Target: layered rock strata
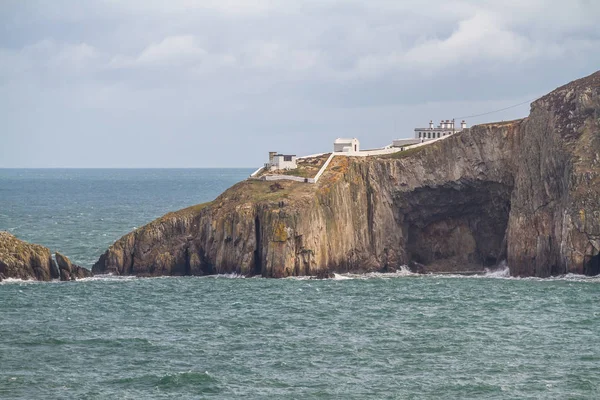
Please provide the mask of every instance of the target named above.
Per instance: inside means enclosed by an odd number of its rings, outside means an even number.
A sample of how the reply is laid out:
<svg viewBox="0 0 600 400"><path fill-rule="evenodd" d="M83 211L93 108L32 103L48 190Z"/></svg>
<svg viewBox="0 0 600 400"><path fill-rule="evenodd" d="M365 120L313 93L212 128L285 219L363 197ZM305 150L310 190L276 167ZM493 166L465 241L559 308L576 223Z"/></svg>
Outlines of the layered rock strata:
<svg viewBox="0 0 600 400"><path fill-rule="evenodd" d="M94 272L127 275L199 275L225 273L279 277L299 275L323 275L333 272L392 271L408 264L413 265L421 272L479 270L507 261L512 275L545 277L565 273L598 274L600 264L600 177L600 72L560 88L532 103L530 116L521 120L475 126L462 132L419 148L384 156L361 158L335 157L317 185L289 182L244 181L229 189L212 202L168 214L121 238L107 250L93 268Z"/></svg>

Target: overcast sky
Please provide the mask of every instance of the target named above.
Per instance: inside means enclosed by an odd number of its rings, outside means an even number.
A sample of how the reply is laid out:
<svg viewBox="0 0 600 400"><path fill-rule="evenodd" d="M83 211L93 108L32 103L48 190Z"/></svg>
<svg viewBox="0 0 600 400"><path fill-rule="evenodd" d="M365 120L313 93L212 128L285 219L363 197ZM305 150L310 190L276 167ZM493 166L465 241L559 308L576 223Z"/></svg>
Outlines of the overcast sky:
<svg viewBox="0 0 600 400"><path fill-rule="evenodd" d="M496 1L396 0L286 0L77 0L67 1L1 0L0 9L0 167L255 167L266 161L268 150L301 155L330 151L335 137L359 137L363 148L384 146L394 138L410 137L414 128L430 122L487 112L533 99L563 84L600 69L600 0L500 0ZM518 118L528 115L528 103L497 114L466 120L470 124Z"/></svg>

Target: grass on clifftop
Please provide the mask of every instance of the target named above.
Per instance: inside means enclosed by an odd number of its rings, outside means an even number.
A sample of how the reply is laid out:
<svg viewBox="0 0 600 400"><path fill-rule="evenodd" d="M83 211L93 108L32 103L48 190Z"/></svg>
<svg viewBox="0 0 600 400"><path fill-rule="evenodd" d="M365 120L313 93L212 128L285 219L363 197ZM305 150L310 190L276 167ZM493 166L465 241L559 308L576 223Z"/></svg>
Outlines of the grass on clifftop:
<svg viewBox="0 0 600 400"><path fill-rule="evenodd" d="M314 192L314 185L307 183L282 180L276 181L266 181L249 179L235 185L227 190L213 202L224 208L230 205L236 206L260 203L261 202L272 202L290 200L296 200Z"/></svg>

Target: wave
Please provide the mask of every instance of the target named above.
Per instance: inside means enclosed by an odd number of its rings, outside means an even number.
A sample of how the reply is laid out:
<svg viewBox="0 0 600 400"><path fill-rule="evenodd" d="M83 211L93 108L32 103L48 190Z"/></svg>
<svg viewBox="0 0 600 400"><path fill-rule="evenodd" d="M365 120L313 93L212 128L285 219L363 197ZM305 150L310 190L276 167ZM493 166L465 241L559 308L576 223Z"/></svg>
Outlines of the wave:
<svg viewBox="0 0 600 400"><path fill-rule="evenodd" d="M600 275L596 276L589 276L571 273L543 278L539 277L521 277L511 276L509 267L505 264L501 268L495 269L485 269L482 273L471 275L451 274L427 274L422 276L429 276L437 278L450 278L473 279L497 279L514 280L537 281L545 282L546 281L563 281L586 282L600 282Z"/></svg>
<svg viewBox="0 0 600 400"><path fill-rule="evenodd" d="M134 280L138 278L135 276L124 276L109 274L102 274L100 275L96 275L91 277L81 278L76 280L75 282L81 282L102 281L123 281Z"/></svg>
<svg viewBox="0 0 600 400"><path fill-rule="evenodd" d="M435 273L419 274L410 271L407 266L403 266L395 272L386 273L374 272L361 274L345 273L335 273L333 278L328 278L337 281L360 279L388 279L410 277L449 279L495 279L518 280L547 281L564 281L587 282L600 282L600 275L596 276L588 276L576 274L567 274L545 278L535 277L515 277L510 275L510 269L506 263L502 263L499 268L491 269L487 268L482 271L471 274ZM290 279L302 280L315 279L315 277L291 277Z"/></svg>
<svg viewBox="0 0 600 400"><path fill-rule="evenodd" d="M31 284L48 283L59 282L57 281L50 281L46 282L42 281L39 281L32 279L8 278L4 278L0 283L0 285L4 285L17 284L21 285L26 284Z"/></svg>
<svg viewBox="0 0 600 400"><path fill-rule="evenodd" d="M387 279L403 277L408 277L421 276L421 275L411 272L407 266L401 266L397 271L393 272L372 272L361 274L345 273L339 274L335 273L332 279L335 280L363 279L371 279L375 278L380 279Z"/></svg>
<svg viewBox="0 0 600 400"><path fill-rule="evenodd" d="M150 386L160 390L175 391L184 389L186 387L192 387L199 393L211 393L215 394L221 392L219 381L216 377L212 376L208 371L201 372L193 371L187 371L185 372L167 373L160 375L152 374L148 374L137 376L132 376L104 382L106 383L127 386L135 385Z"/></svg>
<svg viewBox="0 0 600 400"><path fill-rule="evenodd" d="M198 278L216 278L235 279L245 279L246 277L247 276L237 273L224 273L226 274L221 274L202 276L198 276Z"/></svg>
<svg viewBox="0 0 600 400"><path fill-rule="evenodd" d="M358 273L333 273L333 277L329 278L324 278L321 280L337 280L342 281L342 280L365 279L371 279L375 278L384 279L413 276L423 276L412 272L408 269L408 266L401 266L397 271L393 272L380 272ZM284 278L284 279L297 280L316 280L319 278L315 275L316 276L293 276Z"/></svg>
<svg viewBox="0 0 600 400"><path fill-rule="evenodd" d="M334 273L333 277L323 279L340 281L362 279L360 280L373 279L388 279L410 277L421 277L457 279L496 279L519 280L550 281L600 282L600 275L596 276L590 276L575 274L572 273L544 278L534 277L517 277L511 276L509 267L504 262L500 268L492 269L487 268L482 271L471 274L447 273L432 273L422 274L411 272L407 266L402 266L395 272L344 273ZM140 279L138 276L124 276L109 274L104 274L91 277L78 279L76 282L82 282L80 283L99 281L124 282ZM39 281L31 279L5 278L0 285L11 284L16 284L20 285L27 284L60 283L64 283L57 279L49 281ZM244 279L248 276L236 273L227 273L225 274L220 274L201 276L193 276L190 278L203 279ZM290 276L282 279L297 280L316 280L318 276ZM181 278L181 276L158 276L154 277L143 277L146 279L162 279ZM260 276L253 276L252 279L266 279Z"/></svg>

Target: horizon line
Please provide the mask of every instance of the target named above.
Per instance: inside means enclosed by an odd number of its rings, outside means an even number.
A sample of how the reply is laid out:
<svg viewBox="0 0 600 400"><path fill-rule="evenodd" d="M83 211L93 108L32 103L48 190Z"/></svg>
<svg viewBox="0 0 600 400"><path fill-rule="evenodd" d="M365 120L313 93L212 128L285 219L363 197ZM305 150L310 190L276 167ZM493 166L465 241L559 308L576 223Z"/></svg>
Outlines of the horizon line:
<svg viewBox="0 0 600 400"><path fill-rule="evenodd" d="M252 169L256 167L0 167L0 170L19 169L99 169L136 169Z"/></svg>

